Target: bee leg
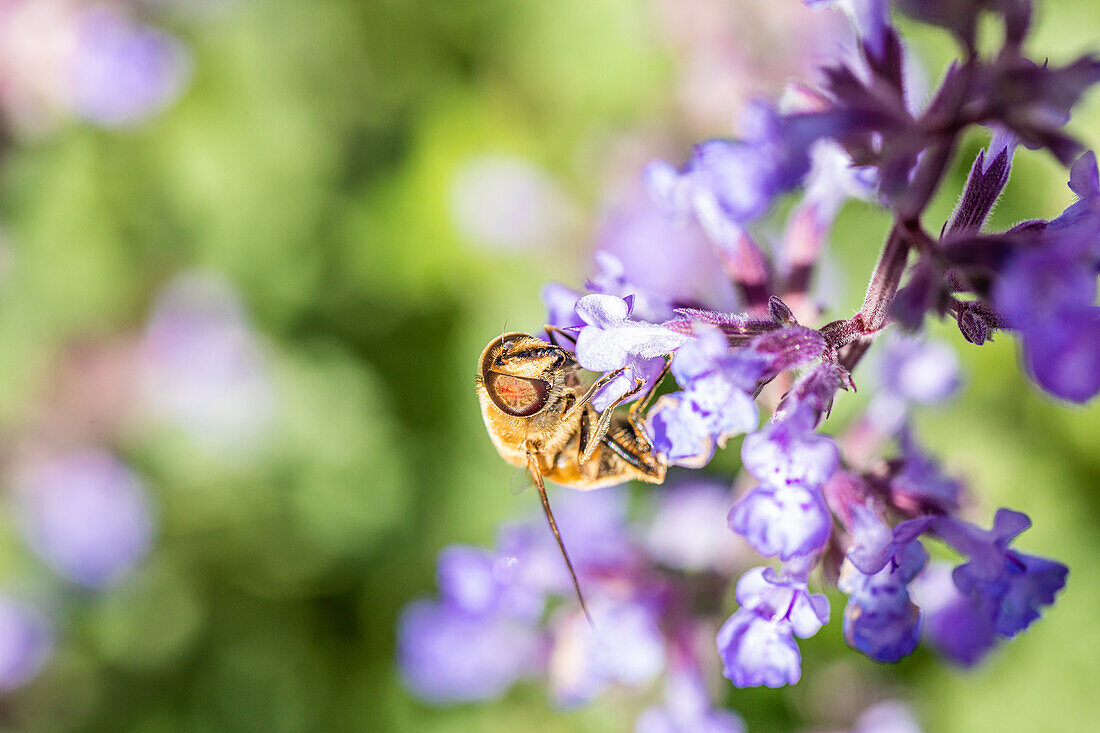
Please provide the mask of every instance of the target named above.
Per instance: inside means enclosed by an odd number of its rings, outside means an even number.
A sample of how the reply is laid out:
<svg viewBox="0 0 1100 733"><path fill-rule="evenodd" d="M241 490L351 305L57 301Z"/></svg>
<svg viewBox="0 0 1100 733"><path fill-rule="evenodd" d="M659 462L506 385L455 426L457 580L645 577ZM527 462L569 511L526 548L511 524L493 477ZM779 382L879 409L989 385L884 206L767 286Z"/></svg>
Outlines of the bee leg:
<svg viewBox="0 0 1100 733"><path fill-rule="evenodd" d="M589 442L580 458L578 463L585 463L593 455L601 440L607 432L614 409L623 402L639 393L645 384L645 380L637 379L634 387L619 397L601 413L596 428L588 437Z"/></svg>
<svg viewBox="0 0 1100 733"><path fill-rule="evenodd" d="M640 420L659 387L670 371L670 362L667 361L651 387L644 396L632 405L628 413L628 420L637 438L646 448L653 449L648 436Z"/></svg>
<svg viewBox="0 0 1100 733"><path fill-rule="evenodd" d="M539 495L545 515L571 577L581 608L590 625L594 625L583 596L575 570L565 547L551 509L537 457L537 447L527 443L527 468L533 480Z"/></svg>
<svg viewBox="0 0 1100 733"><path fill-rule="evenodd" d="M576 412L588 404L597 391L603 387L612 380L620 375L625 371L625 367L607 373L595 382L585 393L579 400L572 404L563 416L563 421L569 421L574 417Z"/></svg>
<svg viewBox="0 0 1100 733"><path fill-rule="evenodd" d="M575 345L576 341L576 336L565 330L557 326L550 324L545 324L544 330L550 343L554 345L554 335L556 334L561 336L570 341Z"/></svg>

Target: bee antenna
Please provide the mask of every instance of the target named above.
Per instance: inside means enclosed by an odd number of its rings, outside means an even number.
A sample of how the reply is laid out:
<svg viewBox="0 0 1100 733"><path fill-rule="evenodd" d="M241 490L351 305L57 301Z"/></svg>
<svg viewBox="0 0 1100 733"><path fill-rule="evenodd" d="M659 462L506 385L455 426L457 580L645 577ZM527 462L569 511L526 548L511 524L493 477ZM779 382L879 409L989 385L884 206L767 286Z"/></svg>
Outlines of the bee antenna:
<svg viewBox="0 0 1100 733"><path fill-rule="evenodd" d="M590 626L595 630L595 624L585 602L576 573L562 539L549 504L547 493L543 482L539 479L536 484L546 518L555 538L572 580L580 606Z"/></svg>

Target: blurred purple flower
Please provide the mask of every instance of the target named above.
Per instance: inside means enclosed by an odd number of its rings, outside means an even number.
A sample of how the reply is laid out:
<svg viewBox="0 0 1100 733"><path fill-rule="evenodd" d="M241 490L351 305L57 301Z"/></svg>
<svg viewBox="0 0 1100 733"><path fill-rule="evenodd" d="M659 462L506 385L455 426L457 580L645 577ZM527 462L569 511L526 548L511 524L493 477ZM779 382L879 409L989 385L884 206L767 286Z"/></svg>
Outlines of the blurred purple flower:
<svg viewBox="0 0 1100 733"><path fill-rule="evenodd" d="M77 40L70 59L69 78L72 90L72 103L76 111L91 122L107 127L123 126L144 120L161 111L179 95L189 75L189 59L185 48L178 40L160 30L139 24L109 6L95 6L84 11L78 18Z"/></svg>
<svg viewBox="0 0 1100 733"><path fill-rule="evenodd" d="M557 703L564 706L574 706L589 700L609 685L641 686L653 681L664 669L666 661L665 643L654 611L647 605L633 601L620 601L598 596L589 605L593 623L589 623L583 614L575 613L564 617L557 626L549 662L550 685Z"/></svg>
<svg viewBox="0 0 1100 733"><path fill-rule="evenodd" d="M716 641L723 668L723 674L737 687L767 686L773 688L796 683L800 677L801 656L789 623L782 620L774 620L763 617L751 611L741 609L732 615L719 630Z"/></svg>
<svg viewBox="0 0 1100 733"><path fill-rule="evenodd" d="M827 131L823 125L816 124L812 115L783 117L765 105L753 102L743 111L741 123L744 140L712 139L697 144L688 162L679 170L667 162L655 161L648 165L644 175L652 196L672 217L683 218L693 215L714 242L734 242L741 230L764 214L778 195L791 189L805 176L810 166L809 150L812 143Z"/></svg>
<svg viewBox="0 0 1100 733"><path fill-rule="evenodd" d="M911 585L913 600L921 609L924 620L924 634L929 643L950 661L963 666L972 666L985 657L996 645L997 639L990 614L982 608L977 598L961 593L953 581L951 565L943 562L936 562L929 565Z"/></svg>
<svg viewBox="0 0 1100 733"><path fill-rule="evenodd" d="M636 722L634 733L745 733L745 726L739 716L731 711L713 708L700 675L696 669L671 669L666 680L666 701L664 705L651 707L643 711Z"/></svg>
<svg viewBox="0 0 1100 733"><path fill-rule="evenodd" d="M108 453L97 450L87 450L45 459L29 461L19 467L14 478L14 489L20 524L31 548L62 575L75 583L92 588L107 587L118 583L145 557L151 546L153 529L148 496L141 481L127 466Z"/></svg>
<svg viewBox="0 0 1100 733"><path fill-rule="evenodd" d="M451 216L458 231L473 243L491 249L510 251L531 249L549 245L562 238L571 209L561 190L547 174L532 162L519 156L495 153L480 155L465 163L455 174L451 185L450 204Z"/></svg>
<svg viewBox="0 0 1100 733"><path fill-rule="evenodd" d="M5 594L0 594L0 693L11 691L26 684L40 672L52 655L54 644L54 632L49 620L31 605Z"/></svg>
<svg viewBox="0 0 1100 733"><path fill-rule="evenodd" d="M739 548L743 547L729 531L725 518L732 502L730 487L722 482L701 477L690 477L670 483L656 496L656 507L645 538L649 555L656 561L669 567L687 571L726 570L737 560Z"/></svg>
<svg viewBox="0 0 1100 733"><path fill-rule="evenodd" d="M143 348L145 363L145 398L154 414L178 426L196 443L215 452L236 452L258 441L275 414L274 396L267 365L259 343L247 324L247 319L237 295L224 280L202 274L186 274L171 282L160 297L145 330Z"/></svg>
<svg viewBox="0 0 1100 733"><path fill-rule="evenodd" d="M873 56L881 58L885 55L889 22L889 0L803 0L806 5L812 7L834 7L843 11L852 21L859 39L866 45Z"/></svg>
<svg viewBox="0 0 1100 733"><path fill-rule="evenodd" d="M874 705L863 712L853 725L852 733L921 733L921 729L909 707L901 702L889 700Z"/></svg>
<svg viewBox="0 0 1100 733"><path fill-rule="evenodd" d="M533 626L498 615L472 613L445 603L421 601L408 606L402 613L398 629L398 663L405 682L420 699L439 704L486 699L499 696L518 680L537 671L542 653L542 639Z"/></svg>
<svg viewBox="0 0 1100 733"><path fill-rule="evenodd" d="M963 486L961 482L944 474L939 464L920 448L910 430L906 428L901 431L898 438L902 453L900 470L890 479L889 486L891 499L896 506L914 514L930 512L951 513L958 509Z"/></svg>
<svg viewBox="0 0 1100 733"><path fill-rule="evenodd" d="M610 273L611 267L599 261L612 255L621 267L619 278L623 284L613 289L607 279L594 278L589 285L600 285L604 292L622 295L635 294L634 316L642 320L657 321L665 320L673 315L669 304L694 304L722 311L734 310L737 303L733 288L716 255L713 246L695 222L673 222L641 187L632 188L604 213L596 235L596 257L603 273Z"/></svg>

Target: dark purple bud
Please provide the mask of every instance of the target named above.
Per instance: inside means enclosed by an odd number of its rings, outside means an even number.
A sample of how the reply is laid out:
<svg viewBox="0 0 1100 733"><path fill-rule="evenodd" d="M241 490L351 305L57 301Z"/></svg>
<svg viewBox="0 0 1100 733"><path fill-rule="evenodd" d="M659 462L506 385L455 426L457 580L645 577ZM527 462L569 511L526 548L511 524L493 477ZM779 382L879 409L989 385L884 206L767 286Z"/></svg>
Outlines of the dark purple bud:
<svg viewBox="0 0 1100 733"><path fill-rule="evenodd" d="M965 339L971 343L979 346L985 343L989 337L989 329L984 321L970 309L960 308L957 312L957 321L960 331Z"/></svg>
<svg viewBox="0 0 1100 733"><path fill-rule="evenodd" d="M771 296L768 303L769 312L773 320L780 325L796 325L797 321L792 311L782 300L775 296Z"/></svg>
<svg viewBox="0 0 1100 733"><path fill-rule="evenodd" d="M947 233L962 231L977 231L981 230L1008 180L1011 167L1011 158L1016 142L1012 135L998 134L991 145L989 153L991 160L987 163L985 150L980 151L971 169L965 189L947 226Z"/></svg>
<svg viewBox="0 0 1100 733"><path fill-rule="evenodd" d="M816 411L819 417L830 412L835 393L840 389L855 389L850 374L843 366L833 362L827 361L814 367L801 377L782 399L776 410L776 416L785 414L797 405L808 404Z"/></svg>
<svg viewBox="0 0 1100 733"><path fill-rule="evenodd" d="M996 329L1006 327L1005 320L982 301L956 301L954 307L959 328L966 341L980 346L987 341L992 341L992 334Z"/></svg>

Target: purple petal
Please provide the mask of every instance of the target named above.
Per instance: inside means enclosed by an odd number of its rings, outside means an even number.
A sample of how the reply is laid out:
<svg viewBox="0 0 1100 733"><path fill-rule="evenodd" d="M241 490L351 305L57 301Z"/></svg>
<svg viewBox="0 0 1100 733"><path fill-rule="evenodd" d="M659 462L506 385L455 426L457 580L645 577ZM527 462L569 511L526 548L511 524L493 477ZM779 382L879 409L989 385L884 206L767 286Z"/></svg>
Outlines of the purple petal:
<svg viewBox="0 0 1100 733"><path fill-rule="evenodd" d="M719 654L723 663L723 674L737 687L767 686L773 688L796 683L800 677L801 657L788 625L782 622L774 623L762 618L751 611L739 610L726 621L719 631L716 640Z"/></svg>
<svg viewBox="0 0 1100 733"><path fill-rule="evenodd" d="M535 630L517 622L491 615L471 614L446 606L422 600L403 610L398 629L398 662L403 677L410 690L424 701L440 704L490 699L500 696L515 682L534 671L541 655L541 642Z"/></svg>
<svg viewBox="0 0 1100 733"><path fill-rule="evenodd" d="M32 606L7 595L0 595L0 693L7 692L22 686L37 676L52 655L54 644L54 632L47 618Z"/></svg>
<svg viewBox="0 0 1100 733"><path fill-rule="evenodd" d="M777 556L784 560L814 552L823 547L828 539L831 526L831 518L820 492L795 484L773 488L761 485L749 491L731 509L728 520L731 530L745 537L757 552L766 557Z"/></svg>
<svg viewBox="0 0 1100 733"><path fill-rule="evenodd" d="M773 486L797 484L812 488L822 487L839 466L839 452L834 442L829 438L804 429L804 425L792 420L786 420L770 424L763 429L748 436L742 445L742 460L745 467L763 483Z"/></svg>

